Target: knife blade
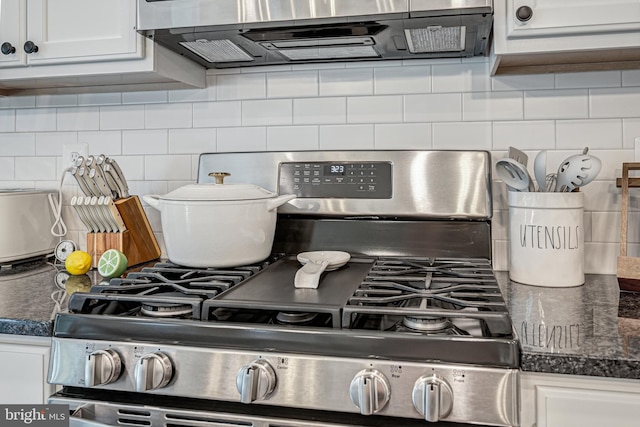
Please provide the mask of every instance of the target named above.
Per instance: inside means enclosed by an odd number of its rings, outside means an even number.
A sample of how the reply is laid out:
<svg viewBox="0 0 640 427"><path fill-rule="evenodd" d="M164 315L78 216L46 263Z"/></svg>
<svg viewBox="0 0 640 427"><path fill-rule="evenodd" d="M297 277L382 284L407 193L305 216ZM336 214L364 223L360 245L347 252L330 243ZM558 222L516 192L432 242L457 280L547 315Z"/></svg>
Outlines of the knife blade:
<svg viewBox="0 0 640 427"><path fill-rule="evenodd" d="M119 178L119 182L121 186L122 190L122 197L129 197L129 190L127 181L122 170L118 164L114 159L107 157L104 161L111 166Z"/></svg>

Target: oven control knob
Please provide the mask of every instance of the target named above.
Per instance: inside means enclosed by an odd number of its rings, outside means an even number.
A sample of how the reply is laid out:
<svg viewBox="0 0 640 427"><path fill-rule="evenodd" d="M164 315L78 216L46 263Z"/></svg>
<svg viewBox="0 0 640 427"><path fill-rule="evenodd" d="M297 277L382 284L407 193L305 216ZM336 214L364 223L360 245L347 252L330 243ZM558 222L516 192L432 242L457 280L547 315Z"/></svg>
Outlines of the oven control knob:
<svg viewBox="0 0 640 427"><path fill-rule="evenodd" d="M256 360L242 367L237 376L237 388L241 396L241 403L250 403L254 401L268 398L275 388L276 384L276 376L275 372L269 363L263 360Z"/></svg>
<svg viewBox="0 0 640 427"><path fill-rule="evenodd" d="M95 351L88 355L85 364L85 386L91 387L108 384L117 380L121 372L121 360L119 355L113 349L104 349Z"/></svg>
<svg viewBox="0 0 640 427"><path fill-rule="evenodd" d="M453 404L453 391L447 382L435 374L430 376L424 376L418 379L415 383L412 396L414 405L420 414L423 415L426 421L435 422L448 416L451 411Z"/></svg>
<svg viewBox="0 0 640 427"><path fill-rule="evenodd" d="M385 407L390 397L390 386L388 381L382 373L376 370L370 369L366 369L357 373L353 379L350 386L350 397L354 404L360 408L361 415L372 415Z"/></svg>
<svg viewBox="0 0 640 427"><path fill-rule="evenodd" d="M141 392L162 388L167 385L172 378L173 374L173 367L171 361L167 355L161 352L156 352L143 355L136 364L134 373L136 385L136 391Z"/></svg>

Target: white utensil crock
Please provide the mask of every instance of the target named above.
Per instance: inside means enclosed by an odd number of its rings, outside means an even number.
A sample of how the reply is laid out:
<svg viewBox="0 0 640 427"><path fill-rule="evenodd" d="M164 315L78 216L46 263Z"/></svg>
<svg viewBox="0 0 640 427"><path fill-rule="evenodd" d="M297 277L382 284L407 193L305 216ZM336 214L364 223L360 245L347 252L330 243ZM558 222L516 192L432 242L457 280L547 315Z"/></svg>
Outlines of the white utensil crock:
<svg viewBox="0 0 640 427"><path fill-rule="evenodd" d="M584 284L584 236L583 219L584 201L582 192L508 192L509 218L509 273L511 280L530 285L552 287L570 287Z"/></svg>

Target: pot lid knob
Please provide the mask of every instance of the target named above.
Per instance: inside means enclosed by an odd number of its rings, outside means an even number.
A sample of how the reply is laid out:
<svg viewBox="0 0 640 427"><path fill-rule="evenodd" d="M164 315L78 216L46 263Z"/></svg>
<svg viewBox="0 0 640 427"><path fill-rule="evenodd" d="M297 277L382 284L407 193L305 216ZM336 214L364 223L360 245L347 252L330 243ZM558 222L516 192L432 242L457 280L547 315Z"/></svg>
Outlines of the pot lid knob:
<svg viewBox="0 0 640 427"><path fill-rule="evenodd" d="M224 182L224 178L231 175L230 173L224 172L212 172L207 175L214 177L215 179L215 183L218 184L223 184Z"/></svg>

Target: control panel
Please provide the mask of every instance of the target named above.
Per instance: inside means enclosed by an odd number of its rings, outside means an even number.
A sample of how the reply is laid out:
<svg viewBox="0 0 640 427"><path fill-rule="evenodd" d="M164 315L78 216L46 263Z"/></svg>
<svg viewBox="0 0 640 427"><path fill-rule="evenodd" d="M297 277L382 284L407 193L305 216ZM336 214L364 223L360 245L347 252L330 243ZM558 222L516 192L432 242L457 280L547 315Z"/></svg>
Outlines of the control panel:
<svg viewBox="0 0 640 427"><path fill-rule="evenodd" d="M388 199L392 198L392 164L388 162L324 162L287 162L280 164L279 179L279 194L294 194L299 198L349 198Z"/></svg>

